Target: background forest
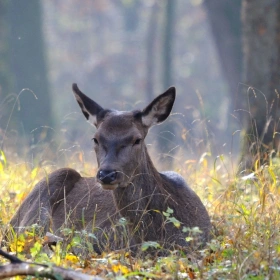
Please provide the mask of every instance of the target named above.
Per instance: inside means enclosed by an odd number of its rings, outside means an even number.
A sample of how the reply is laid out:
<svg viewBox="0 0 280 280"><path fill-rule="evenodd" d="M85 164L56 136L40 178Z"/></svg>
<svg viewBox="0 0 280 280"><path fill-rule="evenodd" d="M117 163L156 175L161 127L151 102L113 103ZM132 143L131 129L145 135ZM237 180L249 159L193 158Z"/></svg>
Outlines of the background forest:
<svg viewBox="0 0 280 280"><path fill-rule="evenodd" d="M230 115L233 111L230 90L221 66L205 8L202 1L82 1L38 1L16 1L1 1L1 45L1 70L0 75L2 108L1 113L1 126L3 130L8 124L6 138L12 132L14 144L22 146L23 134L34 147L45 138L73 142L78 141L83 148L91 148L87 137L85 143L82 136L91 128L85 124L71 94L71 85L74 81L97 102L123 110L143 105L172 85L176 86L178 95L172 121L173 125L154 132L153 138L158 138L161 142L160 147L177 152L179 147L189 148L183 152L197 158L216 142L214 155L231 151L232 133L238 124ZM238 94L241 79L240 68L231 70L228 76L237 76L232 91L232 99ZM238 12L241 2L236 0L233 22L234 28L240 29L240 18ZM240 34L234 35L229 40L241 40ZM241 64L241 58L239 53L234 62ZM238 152L238 147L235 143L234 152ZM238 143L239 135L234 140ZM221 148L226 141L226 148ZM8 122L10 115L12 119Z"/></svg>
<svg viewBox="0 0 280 280"><path fill-rule="evenodd" d="M279 208L277 199L278 172L277 166L279 123L280 23L280 1L220 0L80 0L57 1L53 0L0 0L0 172L3 182L1 223L5 225L25 195L45 172L59 167L72 166L88 175L93 175L94 157L91 140L94 128L86 123L73 97L71 86L74 82L90 97L105 107L126 110L141 108L170 86L176 86L177 96L172 116L164 124L152 129L147 140L150 150L159 169L172 168L180 172L197 189L211 215L219 236L204 253L206 260L205 266L212 264L212 268L198 268L189 263L184 268L188 277L205 277L204 273L227 275L233 275L233 279L245 279L249 274L253 277L260 275L279 276L279 251L278 239L275 235L279 219L276 214ZM260 247L259 255L255 255L257 243ZM266 233L256 238L258 231ZM125 275L119 268L118 273Z"/></svg>
<svg viewBox="0 0 280 280"><path fill-rule="evenodd" d="M163 150L172 151L171 157L182 148L186 157L198 157L206 151L215 157L220 153L238 155L240 138L244 140L241 167L253 167L253 159L245 154L250 150L254 156L259 152L269 154L267 147L278 150L278 95L277 91L279 66L278 56L278 14L275 2L271 1L253 6L249 1L233 1L224 2L195 0L187 1L136 1L131 0L105 1L72 1L23 1L18 2L2 0L1 7L0 60L1 110L2 146L11 133L13 145L22 147L23 138L33 147L45 140L56 139L58 145L65 139L71 143L78 140L83 149L88 148L82 137L87 129L80 120L81 114L77 114L70 88L75 81L98 102L124 110L148 101L171 85L177 86L178 97L171 124L165 124L160 131L154 131L153 139L158 139ZM181 133L181 141L175 136Z"/></svg>

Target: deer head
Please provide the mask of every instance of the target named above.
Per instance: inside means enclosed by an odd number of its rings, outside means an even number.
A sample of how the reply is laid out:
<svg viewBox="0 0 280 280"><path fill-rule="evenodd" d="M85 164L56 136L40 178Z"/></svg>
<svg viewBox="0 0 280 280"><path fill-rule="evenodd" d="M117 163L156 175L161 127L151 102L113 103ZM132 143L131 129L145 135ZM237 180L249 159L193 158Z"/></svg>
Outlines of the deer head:
<svg viewBox="0 0 280 280"><path fill-rule="evenodd" d="M93 139L98 165L97 179L104 189L114 190L118 187L127 187L130 183L137 172L141 164L146 164L148 155L144 141L150 127L156 124L163 122L169 115L172 109L175 99L175 88L171 87L165 92L153 100L146 108L141 111L137 110L133 111L121 111L104 109L79 90L77 84L73 84L72 88L77 101L86 119L96 127L96 131Z"/></svg>

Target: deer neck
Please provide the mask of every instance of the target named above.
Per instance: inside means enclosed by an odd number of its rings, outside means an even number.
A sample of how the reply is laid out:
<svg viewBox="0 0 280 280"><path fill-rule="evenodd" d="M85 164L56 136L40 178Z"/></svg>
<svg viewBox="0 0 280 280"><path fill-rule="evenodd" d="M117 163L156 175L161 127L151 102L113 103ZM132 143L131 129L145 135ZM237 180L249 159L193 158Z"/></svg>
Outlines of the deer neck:
<svg viewBox="0 0 280 280"><path fill-rule="evenodd" d="M166 196L162 195L163 191L163 182L162 178L159 173L154 166L149 156L145 146L145 149L141 157L139 160L139 164L135 170L135 171L128 186L123 188L117 188L114 192L114 197L116 205L122 216L130 220L137 219L137 217L142 216L144 211L155 210L167 210L165 209L160 209L163 208L166 200Z"/></svg>

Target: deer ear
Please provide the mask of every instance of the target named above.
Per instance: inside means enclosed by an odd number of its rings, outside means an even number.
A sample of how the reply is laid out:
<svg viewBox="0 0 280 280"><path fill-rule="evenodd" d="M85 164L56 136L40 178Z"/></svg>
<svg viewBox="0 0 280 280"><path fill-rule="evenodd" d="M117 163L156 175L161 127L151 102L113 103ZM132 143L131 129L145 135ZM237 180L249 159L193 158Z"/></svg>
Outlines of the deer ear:
<svg viewBox="0 0 280 280"><path fill-rule="evenodd" d="M97 126L97 116L102 110L103 112L103 108L87 96L81 92L76 83L75 82L72 86L72 89L74 93L76 99L84 115L88 121L96 126Z"/></svg>
<svg viewBox="0 0 280 280"><path fill-rule="evenodd" d="M142 112L142 122L144 126L150 127L153 125L158 124L166 120L170 113L172 109L175 99L176 94L176 90L175 87L170 87L169 89L162 94L155 98Z"/></svg>

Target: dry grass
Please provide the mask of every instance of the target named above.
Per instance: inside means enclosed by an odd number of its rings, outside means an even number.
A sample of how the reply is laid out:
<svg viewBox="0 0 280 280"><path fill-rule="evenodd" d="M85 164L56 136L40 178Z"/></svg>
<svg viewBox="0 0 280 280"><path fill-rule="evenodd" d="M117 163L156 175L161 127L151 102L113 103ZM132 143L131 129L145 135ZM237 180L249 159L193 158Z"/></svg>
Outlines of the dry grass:
<svg viewBox="0 0 280 280"><path fill-rule="evenodd" d="M202 250L193 255L185 255L179 252L171 252L168 257L153 257L146 255L135 258L124 252L113 252L99 256L92 253L89 258L85 259L70 253L69 247L58 244L53 251L47 252L43 250L44 239L36 234L35 229L27 234L10 239L10 248L12 252L16 252L21 259L45 263L54 263L61 266L80 269L86 273L103 276L114 279L280 279L280 239L279 230L280 226L279 209L280 205L279 194L279 168L280 162L276 160L263 168L255 172L242 177L235 174L228 166L232 166L221 156L213 162L204 154L199 160L186 161L177 169L197 192L207 207L214 226L214 236L211 242ZM10 218L26 195L38 180L57 167L52 163L46 162L34 167L19 158L10 157L1 150L0 159L0 178L1 182L0 209L0 238L2 238ZM86 174L94 174L91 165L83 160L83 153L76 153L68 162L68 166L76 168ZM78 243L82 240L75 238L71 242Z"/></svg>

